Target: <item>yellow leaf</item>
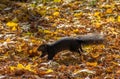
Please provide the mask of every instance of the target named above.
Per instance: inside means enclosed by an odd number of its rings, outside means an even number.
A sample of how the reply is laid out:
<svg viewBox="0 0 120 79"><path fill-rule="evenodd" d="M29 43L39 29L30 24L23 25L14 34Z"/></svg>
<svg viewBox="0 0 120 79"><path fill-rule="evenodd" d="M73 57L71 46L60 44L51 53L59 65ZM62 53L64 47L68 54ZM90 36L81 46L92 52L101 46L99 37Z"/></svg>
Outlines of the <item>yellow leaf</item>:
<svg viewBox="0 0 120 79"><path fill-rule="evenodd" d="M90 45L86 45L82 47L84 48L83 49L87 51L85 52L89 52L88 53L92 51L93 49L94 48Z"/></svg>
<svg viewBox="0 0 120 79"><path fill-rule="evenodd" d="M81 12L79 13L75 13L74 16L76 17L78 17L84 14Z"/></svg>
<svg viewBox="0 0 120 79"><path fill-rule="evenodd" d="M102 5L99 7L104 8L114 8L114 4L112 5Z"/></svg>
<svg viewBox="0 0 120 79"><path fill-rule="evenodd" d="M12 31L14 31L18 29L14 26L13 28L12 26Z"/></svg>
<svg viewBox="0 0 120 79"><path fill-rule="evenodd" d="M98 28L102 25L101 24L100 22L96 22L95 25L96 28Z"/></svg>
<svg viewBox="0 0 120 79"><path fill-rule="evenodd" d="M113 10L110 8L109 7L106 11L106 13L110 14L110 12L111 14Z"/></svg>
<svg viewBox="0 0 120 79"><path fill-rule="evenodd" d="M118 21L119 23L120 21L120 14L117 19Z"/></svg>
<svg viewBox="0 0 120 79"><path fill-rule="evenodd" d="M55 23L51 26L56 27L58 25Z"/></svg>
<svg viewBox="0 0 120 79"><path fill-rule="evenodd" d="M19 52L23 51L22 50L21 46L16 47L18 48L17 51Z"/></svg>
<svg viewBox="0 0 120 79"><path fill-rule="evenodd" d="M36 73L37 72L33 69L31 69L31 66L33 66L29 64L25 67L25 71L26 70Z"/></svg>
<svg viewBox="0 0 120 79"><path fill-rule="evenodd" d="M105 47L105 45L99 45L100 48L104 49Z"/></svg>
<svg viewBox="0 0 120 79"><path fill-rule="evenodd" d="M59 12L54 12L53 15L58 17L60 15Z"/></svg>
<svg viewBox="0 0 120 79"><path fill-rule="evenodd" d="M79 29L76 29L72 31L75 33L79 33Z"/></svg>
<svg viewBox="0 0 120 79"><path fill-rule="evenodd" d="M46 14L46 10L41 10L40 9L39 14L44 15Z"/></svg>
<svg viewBox="0 0 120 79"><path fill-rule="evenodd" d="M10 70L14 71L15 67L14 66L10 66Z"/></svg>
<svg viewBox="0 0 120 79"><path fill-rule="evenodd" d="M61 0L54 0L54 2L61 2Z"/></svg>
<svg viewBox="0 0 120 79"><path fill-rule="evenodd" d="M99 64L96 62L87 62L86 64L89 66L94 66L95 67Z"/></svg>
<svg viewBox="0 0 120 79"><path fill-rule="evenodd" d="M34 39L31 40L33 44L34 43L37 41Z"/></svg>
<svg viewBox="0 0 120 79"><path fill-rule="evenodd" d="M44 33L49 34L52 32L48 30L44 30Z"/></svg>
<svg viewBox="0 0 120 79"><path fill-rule="evenodd" d="M100 12L96 12L95 11L94 16L100 16Z"/></svg>
<svg viewBox="0 0 120 79"><path fill-rule="evenodd" d="M109 17L107 20L107 22L115 22L115 18L113 17Z"/></svg>
<svg viewBox="0 0 120 79"><path fill-rule="evenodd" d="M8 22L6 25L10 27L14 27L18 26L18 24L14 22Z"/></svg>
<svg viewBox="0 0 120 79"><path fill-rule="evenodd" d="M52 69L48 69L45 73L47 74L48 73L52 73L54 71Z"/></svg>
<svg viewBox="0 0 120 79"><path fill-rule="evenodd" d="M10 66L10 70L11 70L20 69L18 70L24 69L35 73L37 72L33 69L31 69L31 66L33 65L28 64L27 66L23 66L23 65L19 63L17 66L18 67L12 66ZM35 64L34 66L36 66Z"/></svg>
<svg viewBox="0 0 120 79"><path fill-rule="evenodd" d="M31 65L29 64L24 68L27 70L31 70Z"/></svg>
<svg viewBox="0 0 120 79"><path fill-rule="evenodd" d="M37 72L33 69L31 69L32 65L30 64L26 65L28 66L23 66L23 69L36 73Z"/></svg>
<svg viewBox="0 0 120 79"><path fill-rule="evenodd" d="M12 39L8 38L7 37L6 42L10 42L11 40Z"/></svg>
<svg viewBox="0 0 120 79"><path fill-rule="evenodd" d="M17 66L17 69L24 69L24 66L23 65L19 63Z"/></svg>

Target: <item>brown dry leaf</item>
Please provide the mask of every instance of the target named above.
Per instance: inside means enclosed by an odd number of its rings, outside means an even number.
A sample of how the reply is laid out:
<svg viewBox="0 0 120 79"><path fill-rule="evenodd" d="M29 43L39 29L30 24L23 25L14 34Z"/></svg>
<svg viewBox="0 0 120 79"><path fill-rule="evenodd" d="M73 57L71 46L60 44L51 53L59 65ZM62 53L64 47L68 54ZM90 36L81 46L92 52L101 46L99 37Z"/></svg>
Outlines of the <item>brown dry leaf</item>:
<svg viewBox="0 0 120 79"><path fill-rule="evenodd" d="M53 70L52 69L49 69L45 70L39 71L39 74L43 75L48 74L53 72Z"/></svg>
<svg viewBox="0 0 120 79"><path fill-rule="evenodd" d="M117 66L119 66L119 63L112 61L111 63Z"/></svg>
<svg viewBox="0 0 120 79"><path fill-rule="evenodd" d="M106 72L109 73L113 72L114 68L115 67L111 66L106 68Z"/></svg>
<svg viewBox="0 0 120 79"><path fill-rule="evenodd" d="M13 10L13 13L16 14L22 14L23 13L22 10L16 9L18 10Z"/></svg>

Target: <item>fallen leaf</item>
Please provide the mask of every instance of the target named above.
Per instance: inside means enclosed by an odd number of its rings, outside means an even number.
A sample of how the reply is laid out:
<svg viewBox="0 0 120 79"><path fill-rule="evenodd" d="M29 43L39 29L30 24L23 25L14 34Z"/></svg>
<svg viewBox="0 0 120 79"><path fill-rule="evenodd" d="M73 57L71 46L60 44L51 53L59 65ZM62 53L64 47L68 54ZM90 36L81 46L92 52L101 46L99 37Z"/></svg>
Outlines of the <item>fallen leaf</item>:
<svg viewBox="0 0 120 79"><path fill-rule="evenodd" d="M118 22L120 22L120 16L117 17Z"/></svg>
<svg viewBox="0 0 120 79"><path fill-rule="evenodd" d="M14 66L10 66L10 70L14 71L15 67Z"/></svg>
<svg viewBox="0 0 120 79"><path fill-rule="evenodd" d="M109 7L106 11L107 14L109 14L113 12L114 11L110 8Z"/></svg>
<svg viewBox="0 0 120 79"><path fill-rule="evenodd" d="M14 27L18 26L18 24L14 22L8 22L6 25L10 27Z"/></svg>
<svg viewBox="0 0 120 79"><path fill-rule="evenodd" d="M94 16L98 16L96 17L100 16L100 12L96 12L95 11Z"/></svg>
<svg viewBox="0 0 120 79"><path fill-rule="evenodd" d="M57 17L61 14L58 12L54 12L53 15Z"/></svg>
<svg viewBox="0 0 120 79"><path fill-rule="evenodd" d="M113 17L109 17L108 19L107 17L107 22L115 22L115 18Z"/></svg>
<svg viewBox="0 0 120 79"><path fill-rule="evenodd" d="M12 29L12 31L14 31L18 29L14 26Z"/></svg>
<svg viewBox="0 0 120 79"><path fill-rule="evenodd" d="M86 64L89 66L94 66L95 67L99 64L96 62L87 62Z"/></svg>
<svg viewBox="0 0 120 79"><path fill-rule="evenodd" d="M61 0L54 0L54 2L61 2Z"/></svg>
<svg viewBox="0 0 120 79"><path fill-rule="evenodd" d="M74 15L75 17L79 17L84 14L81 12L78 13L75 13Z"/></svg>
<svg viewBox="0 0 120 79"><path fill-rule="evenodd" d="M74 72L72 75L74 76L79 74L82 73L95 74L97 72L86 69L82 69L84 70L79 70Z"/></svg>
<svg viewBox="0 0 120 79"><path fill-rule="evenodd" d="M25 68L22 64L18 63L17 68L18 69L24 69Z"/></svg>
<svg viewBox="0 0 120 79"><path fill-rule="evenodd" d="M44 73L49 74L47 73L52 73L54 71L51 69L49 69Z"/></svg>
<svg viewBox="0 0 120 79"><path fill-rule="evenodd" d="M10 42L11 40L12 39L8 38L7 37L6 42Z"/></svg>

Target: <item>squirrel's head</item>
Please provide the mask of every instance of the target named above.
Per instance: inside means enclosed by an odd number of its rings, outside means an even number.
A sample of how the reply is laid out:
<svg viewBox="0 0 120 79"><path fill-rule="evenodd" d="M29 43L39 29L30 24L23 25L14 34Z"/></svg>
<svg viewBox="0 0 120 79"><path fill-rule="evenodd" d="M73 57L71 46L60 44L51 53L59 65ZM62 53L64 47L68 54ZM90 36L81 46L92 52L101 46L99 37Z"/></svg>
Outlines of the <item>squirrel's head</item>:
<svg viewBox="0 0 120 79"><path fill-rule="evenodd" d="M43 44L39 46L37 50L39 51L43 51L47 50L48 44Z"/></svg>
<svg viewBox="0 0 120 79"><path fill-rule="evenodd" d="M41 57L43 57L47 54L48 46L50 45L46 44L43 44L39 46L37 50L42 52L42 53Z"/></svg>

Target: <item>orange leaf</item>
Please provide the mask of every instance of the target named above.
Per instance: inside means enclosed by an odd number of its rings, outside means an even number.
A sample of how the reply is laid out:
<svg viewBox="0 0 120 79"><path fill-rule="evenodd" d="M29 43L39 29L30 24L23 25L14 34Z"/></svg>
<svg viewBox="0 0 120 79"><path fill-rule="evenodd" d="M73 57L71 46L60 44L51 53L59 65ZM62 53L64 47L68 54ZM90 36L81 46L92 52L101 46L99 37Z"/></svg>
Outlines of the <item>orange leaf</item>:
<svg viewBox="0 0 120 79"><path fill-rule="evenodd" d="M106 10L106 13L110 14L110 12L111 14L113 10L110 8Z"/></svg>
<svg viewBox="0 0 120 79"><path fill-rule="evenodd" d="M100 56L100 54L101 53L97 52L93 54L91 52L91 54L93 58L96 58Z"/></svg>
<svg viewBox="0 0 120 79"><path fill-rule="evenodd" d="M95 67L99 64L96 62L87 62L86 64L89 66L94 66Z"/></svg>

